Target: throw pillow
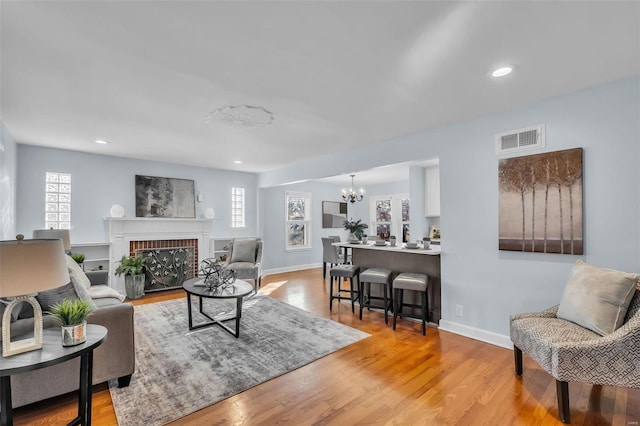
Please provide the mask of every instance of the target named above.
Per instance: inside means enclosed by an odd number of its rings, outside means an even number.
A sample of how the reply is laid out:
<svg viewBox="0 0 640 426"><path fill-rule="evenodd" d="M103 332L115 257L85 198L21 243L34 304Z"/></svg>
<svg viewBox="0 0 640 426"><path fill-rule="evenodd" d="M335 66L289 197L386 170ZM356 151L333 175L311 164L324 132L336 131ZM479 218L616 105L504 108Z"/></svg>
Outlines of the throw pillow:
<svg viewBox="0 0 640 426"><path fill-rule="evenodd" d="M591 330L601 335L605 335L614 331L622 325L630 303L640 279L640 275L618 271L610 269L599 268L578 260L572 269L569 280L566 285L562 299L556 317L568 320Z"/></svg>
<svg viewBox="0 0 640 426"><path fill-rule="evenodd" d="M234 240L233 245L232 253L230 263L241 262L255 262L256 256L257 240L253 238L249 238L247 239L238 239Z"/></svg>
<svg viewBox="0 0 640 426"><path fill-rule="evenodd" d="M70 277L75 280L75 282L83 286L87 289L91 286L91 282L82 269L77 263L71 256L67 255L65 256L67 263L67 265Z"/></svg>
<svg viewBox="0 0 640 426"><path fill-rule="evenodd" d="M18 318L24 304L24 303L15 306L11 313L11 317L10 321L11 323L15 322ZM10 302L9 300L5 299L0 299L0 324L2 323L2 319L4 315L6 308Z"/></svg>

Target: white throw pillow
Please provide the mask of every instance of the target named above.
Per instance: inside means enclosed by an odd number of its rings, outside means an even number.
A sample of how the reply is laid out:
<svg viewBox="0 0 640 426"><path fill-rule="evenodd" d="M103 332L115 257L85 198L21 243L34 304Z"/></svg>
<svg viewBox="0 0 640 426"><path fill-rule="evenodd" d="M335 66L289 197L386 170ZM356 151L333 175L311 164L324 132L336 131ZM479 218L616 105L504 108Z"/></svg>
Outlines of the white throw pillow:
<svg viewBox="0 0 640 426"><path fill-rule="evenodd" d="M86 290L91 287L91 283L89 279L81 268L74 259L67 255L66 258L69 274L73 281L78 284L83 286Z"/></svg>
<svg viewBox="0 0 640 426"><path fill-rule="evenodd" d="M573 267L568 281L557 313L557 317L576 323L601 335L605 335L614 331L623 324L630 302L636 290L640 275L618 271L610 269L599 268L578 260Z"/></svg>

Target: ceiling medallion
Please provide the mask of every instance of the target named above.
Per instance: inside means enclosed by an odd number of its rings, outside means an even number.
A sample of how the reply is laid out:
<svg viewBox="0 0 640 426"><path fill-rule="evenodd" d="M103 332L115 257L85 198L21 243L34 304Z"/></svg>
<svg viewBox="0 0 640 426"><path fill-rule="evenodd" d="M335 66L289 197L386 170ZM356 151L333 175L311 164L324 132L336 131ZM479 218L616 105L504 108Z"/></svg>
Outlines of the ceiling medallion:
<svg viewBox="0 0 640 426"><path fill-rule="evenodd" d="M274 119L273 113L262 107L242 104L243 105L232 105L221 107L210 113L205 118L205 122L209 124L213 124L217 122L239 127L265 127L272 123Z"/></svg>

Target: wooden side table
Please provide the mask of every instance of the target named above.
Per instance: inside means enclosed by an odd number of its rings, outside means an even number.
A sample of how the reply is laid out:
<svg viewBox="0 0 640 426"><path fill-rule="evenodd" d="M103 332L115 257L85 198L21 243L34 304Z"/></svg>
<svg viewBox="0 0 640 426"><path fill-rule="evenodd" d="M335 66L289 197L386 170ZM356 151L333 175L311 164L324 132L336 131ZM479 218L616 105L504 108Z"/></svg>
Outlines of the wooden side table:
<svg viewBox="0 0 640 426"><path fill-rule="evenodd" d="M4 358L0 356L0 425L5 426L11 426L13 422L11 395L11 376L38 369L56 365L76 357L81 357L80 370L78 416L69 423L69 425L91 425L91 419L93 350L105 341L107 337L107 329L103 326L92 324L87 324L86 335L86 341L82 344L70 347L63 347L60 328L58 327L43 330L43 349L32 351Z"/></svg>

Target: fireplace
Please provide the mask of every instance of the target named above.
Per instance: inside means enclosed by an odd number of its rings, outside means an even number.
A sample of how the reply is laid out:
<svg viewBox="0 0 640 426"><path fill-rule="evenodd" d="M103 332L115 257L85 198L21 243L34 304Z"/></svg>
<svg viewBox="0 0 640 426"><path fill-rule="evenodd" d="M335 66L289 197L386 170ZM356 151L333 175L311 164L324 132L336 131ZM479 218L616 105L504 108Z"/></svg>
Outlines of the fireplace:
<svg viewBox="0 0 640 426"><path fill-rule="evenodd" d="M157 281L154 285L147 284L148 290L152 291L181 286L186 277L192 277L197 275L199 259L213 257L212 231L213 219L154 218L109 218L104 219L109 223L109 236L111 245L110 254L110 285L124 295L124 279L114 273L122 256L136 255L136 252L152 256L160 254L154 250L166 251L168 261L168 255L176 255L181 262L178 280L174 284ZM171 276L171 269L161 271ZM184 267L185 261L189 264L188 268Z"/></svg>
<svg viewBox="0 0 640 426"><path fill-rule="evenodd" d="M156 291L180 288L185 281L198 275L198 254L197 239L182 239L178 240L158 240L130 241L130 255L141 255L146 260L145 277L145 291Z"/></svg>

